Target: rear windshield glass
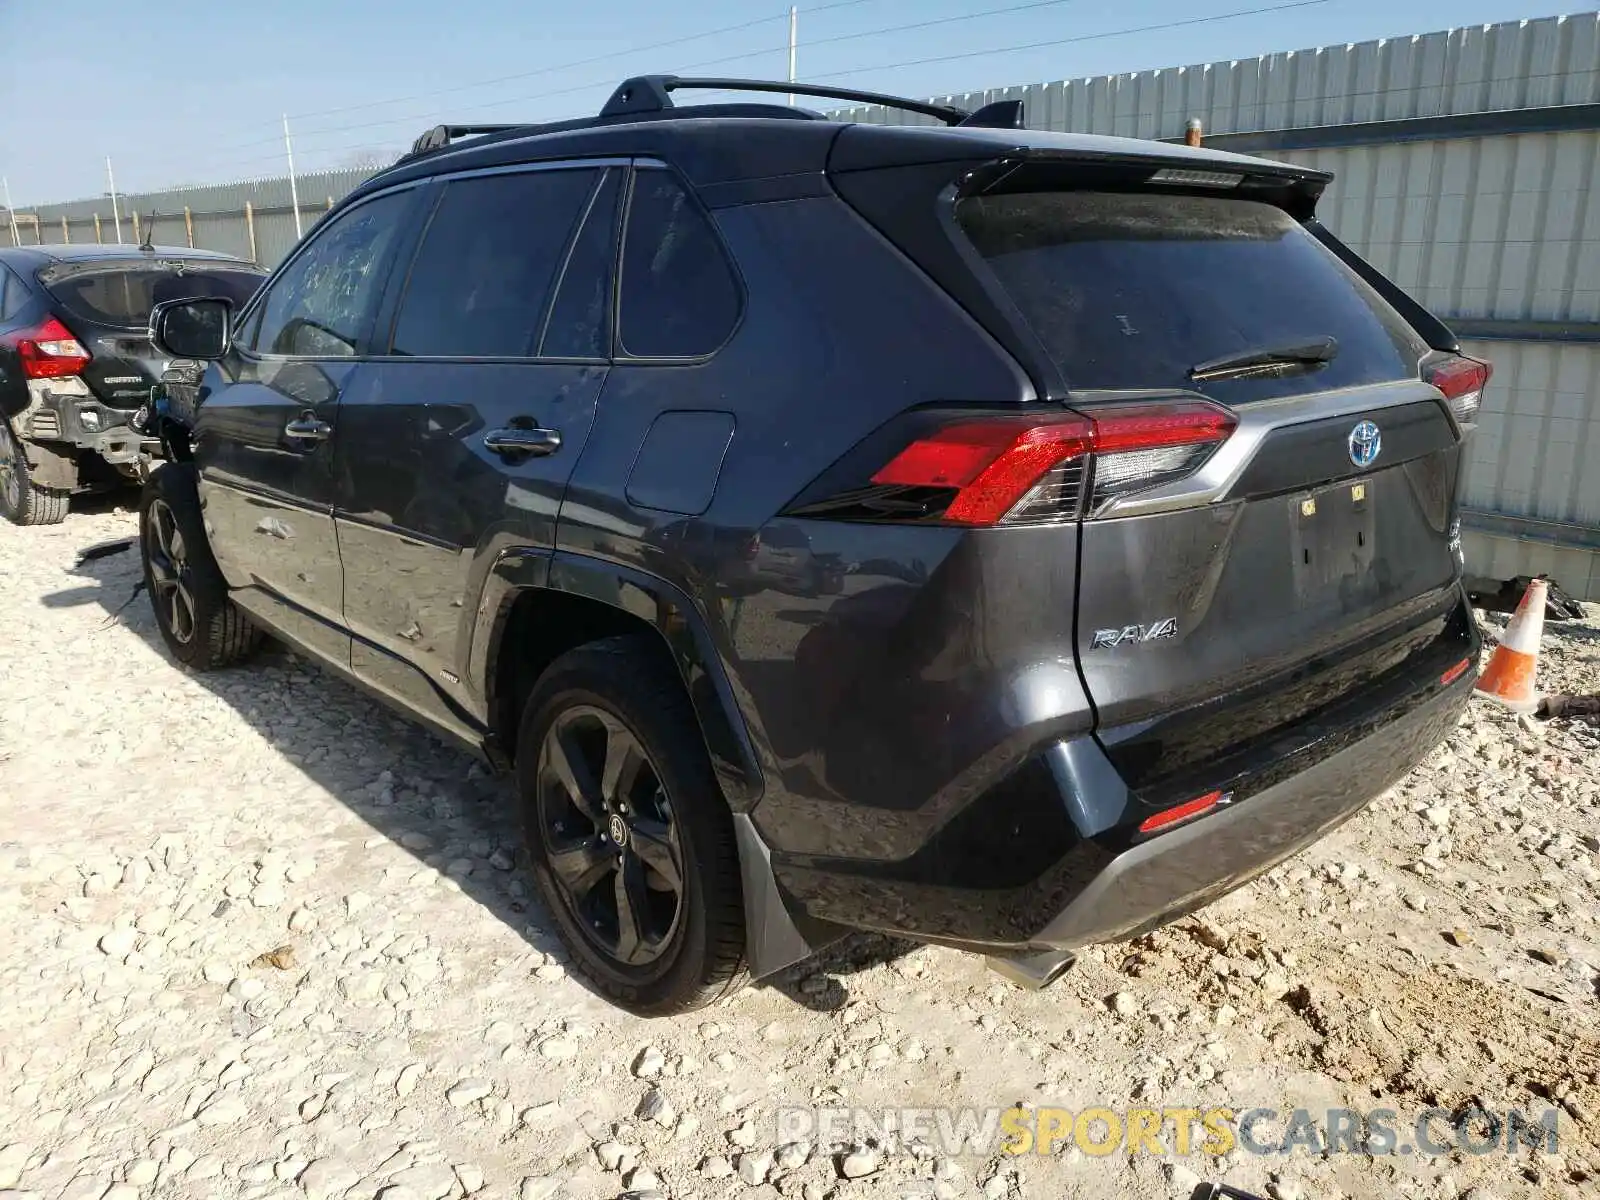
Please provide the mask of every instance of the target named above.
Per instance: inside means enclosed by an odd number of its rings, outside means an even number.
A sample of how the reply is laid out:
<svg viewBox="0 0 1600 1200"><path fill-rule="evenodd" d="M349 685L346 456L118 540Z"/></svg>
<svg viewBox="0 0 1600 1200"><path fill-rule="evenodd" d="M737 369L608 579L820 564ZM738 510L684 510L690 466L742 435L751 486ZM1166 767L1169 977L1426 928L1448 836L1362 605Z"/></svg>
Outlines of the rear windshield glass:
<svg viewBox="0 0 1600 1200"><path fill-rule="evenodd" d="M49 271L41 275L41 282L69 316L98 324L126 328L146 328L152 305L170 300L215 296L232 300L236 311L253 295L264 277L254 272L204 267L179 272L145 267L76 270L52 279Z"/></svg>
<svg viewBox="0 0 1600 1200"><path fill-rule="evenodd" d="M1185 387L1231 403L1415 376L1421 345L1394 311L1285 212L1265 203L1221 197L1136 193L1053 192L989 196L959 201L957 219L1074 389ZM1338 343L1333 360L1306 372L1263 378L1193 381L1191 367L1255 350L1302 346L1331 337Z"/></svg>

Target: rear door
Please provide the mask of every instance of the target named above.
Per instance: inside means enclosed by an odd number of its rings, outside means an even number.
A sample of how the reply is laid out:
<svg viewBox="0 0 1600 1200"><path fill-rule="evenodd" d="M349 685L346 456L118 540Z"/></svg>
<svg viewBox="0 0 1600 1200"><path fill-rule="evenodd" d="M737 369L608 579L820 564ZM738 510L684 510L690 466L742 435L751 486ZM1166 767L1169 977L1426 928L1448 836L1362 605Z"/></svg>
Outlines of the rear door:
<svg viewBox="0 0 1600 1200"><path fill-rule="evenodd" d="M214 552L241 603L306 646L343 665L348 659L348 635L342 628L343 579L333 521L335 439L340 421L340 398L356 376L376 308L416 202L417 188L383 193L336 214L313 233L244 314L230 354L207 372L200 398L195 451Z"/></svg>
<svg viewBox="0 0 1600 1200"><path fill-rule="evenodd" d="M1439 394L1422 377L1429 350L1407 323L1285 210L1243 193L1238 176L1185 173L1182 185L1026 192L969 197L955 207L958 225L1066 381L1068 403L1086 415L1112 414L1131 401L1211 402L1231 413L1232 433L1212 443L1096 455L1084 492L1076 635L1081 667L1106 742L1131 785L1154 794L1219 777L1253 751L1268 752L1279 735L1435 645L1460 602L1450 533L1460 453L1460 434Z"/></svg>
<svg viewBox="0 0 1600 1200"><path fill-rule="evenodd" d="M168 363L157 355L147 336L149 313L155 302L201 296L226 298L241 310L260 285L265 273L247 264L234 265L207 260L162 259L149 256L137 259L92 259L57 263L38 272L57 314L91 354L81 377L98 398L110 408L135 409L145 402Z"/></svg>
<svg viewBox="0 0 1600 1200"><path fill-rule="evenodd" d="M383 354L367 364L342 403L335 516L345 571L344 616L353 634L352 665L370 684L447 723L481 708L481 696L466 667L478 589L501 548L552 547L563 490L588 435L608 370L613 263L624 163L544 164L447 179L437 190L418 252L385 306Z"/></svg>

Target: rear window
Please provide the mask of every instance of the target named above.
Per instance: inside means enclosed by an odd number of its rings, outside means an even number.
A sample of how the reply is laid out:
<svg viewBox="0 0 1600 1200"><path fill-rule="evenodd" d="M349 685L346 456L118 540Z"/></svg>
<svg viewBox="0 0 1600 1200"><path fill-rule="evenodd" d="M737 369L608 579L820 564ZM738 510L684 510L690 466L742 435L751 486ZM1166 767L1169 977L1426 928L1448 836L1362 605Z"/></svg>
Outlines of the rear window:
<svg viewBox="0 0 1600 1200"><path fill-rule="evenodd" d="M978 197L958 202L956 219L1074 389L1185 388L1231 403L1415 376L1422 344L1393 310L1285 212L1265 203L1223 197L1137 193L1055 192ZM1304 372L1271 377L1193 381L1191 367L1248 351L1302 345L1329 337L1338 341L1332 361Z"/></svg>
<svg viewBox="0 0 1600 1200"><path fill-rule="evenodd" d="M130 268L125 266L96 269L69 268L67 272L54 268L41 272L40 281L68 316L97 324L125 328L145 328L153 305L170 300L206 297L231 299L237 311L254 293L266 276L249 271L210 267L178 271L139 266Z"/></svg>

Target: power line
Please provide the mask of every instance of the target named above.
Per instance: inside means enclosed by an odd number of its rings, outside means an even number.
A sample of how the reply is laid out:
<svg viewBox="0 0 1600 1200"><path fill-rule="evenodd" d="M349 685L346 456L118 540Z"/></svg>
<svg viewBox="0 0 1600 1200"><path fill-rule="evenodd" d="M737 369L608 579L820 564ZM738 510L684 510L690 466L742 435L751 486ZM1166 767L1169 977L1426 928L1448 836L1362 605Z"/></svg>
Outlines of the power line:
<svg viewBox="0 0 1600 1200"><path fill-rule="evenodd" d="M295 119L336 114L425 99L549 74L582 66L592 65L635 54L667 49L714 37L739 32L788 17L788 9L735 24L658 43L632 47L566 63L560 66L543 68L385 100L370 101L348 106L289 114ZM881 0L836 0L832 3L805 9L806 15L876 3Z"/></svg>
<svg viewBox="0 0 1600 1200"><path fill-rule="evenodd" d="M973 20L1007 15L1068 4L1077 0L1030 0L1024 3L916 22L844 34L804 42L805 49L929 28ZM607 79L563 89L478 103L457 111L470 112L533 100L553 98L608 85L614 81ZM679 69L686 71L724 65L787 50L786 44L686 64ZM323 134L381 127L421 118L402 117L350 125L308 130L297 135L297 141ZM826 8L848 7L866 0L843 0ZM737 28L748 28L751 24L766 23L764 19Z"/></svg>
<svg viewBox="0 0 1600 1200"><path fill-rule="evenodd" d="M809 76L813 81L829 80L912 67L991 57L1196 26L1323 5L1331 0L1288 0L1284 3L1087 34L861 67ZM836 36L805 43L809 46L839 43L925 27L1064 4L1073 0L1033 0L1024 4ZM614 86L614 76L560 89L478 103L456 111L468 113L538 100L544 100ZM398 125L426 119L422 116L414 115L315 130L297 137L297 142L318 135ZM784 46L746 52L684 65L680 70L693 70L753 58L788 49ZM358 141L309 148L321 156L371 148L370 138ZM214 165L240 165L278 160L275 153L212 161ZM807 11L852 7L871 0L842 0ZM242 143L233 148L242 148L253 143Z"/></svg>
<svg viewBox="0 0 1600 1200"><path fill-rule="evenodd" d="M1194 26L1252 16L1265 15L1326 4L1332 0L1294 0L1290 2L1214 15L1183 19L1138 27L1036 42L1016 46L972 51L851 69L814 76L815 79L836 79L860 74L893 70L907 67L939 64L981 57L1002 55Z"/></svg>

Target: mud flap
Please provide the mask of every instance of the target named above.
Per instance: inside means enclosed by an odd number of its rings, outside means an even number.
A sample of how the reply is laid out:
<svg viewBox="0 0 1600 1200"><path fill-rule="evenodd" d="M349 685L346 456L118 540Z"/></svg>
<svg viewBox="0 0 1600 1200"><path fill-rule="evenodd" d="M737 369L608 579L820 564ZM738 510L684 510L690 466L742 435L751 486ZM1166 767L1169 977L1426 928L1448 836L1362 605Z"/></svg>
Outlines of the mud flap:
<svg viewBox="0 0 1600 1200"><path fill-rule="evenodd" d="M63 453L37 442L23 439L22 444L29 466L29 472L32 483L37 487L60 490L74 490L78 485L78 471L74 457L69 453Z"/></svg>
<svg viewBox="0 0 1600 1200"><path fill-rule="evenodd" d="M846 935L850 931L841 926L791 914L781 895L771 868L769 851L747 814L735 813L733 818L739 855L746 930L746 957L751 979L762 979L815 953Z"/></svg>

